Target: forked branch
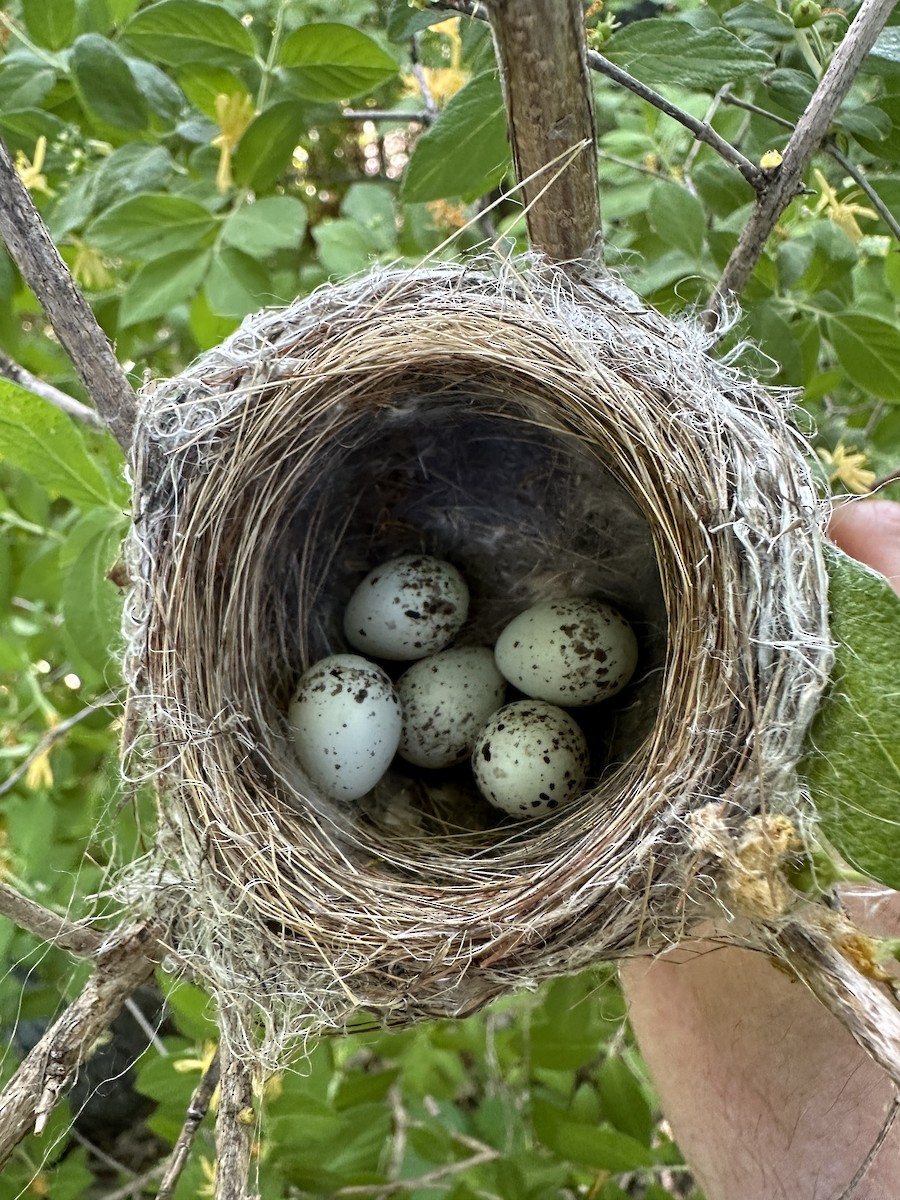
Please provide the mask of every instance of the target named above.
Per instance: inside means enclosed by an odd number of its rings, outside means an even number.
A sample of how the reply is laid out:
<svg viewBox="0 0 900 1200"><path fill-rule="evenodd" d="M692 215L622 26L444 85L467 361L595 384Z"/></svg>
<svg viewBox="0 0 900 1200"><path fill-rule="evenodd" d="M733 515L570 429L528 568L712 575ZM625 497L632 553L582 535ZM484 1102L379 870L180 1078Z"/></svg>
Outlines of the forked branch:
<svg viewBox="0 0 900 1200"><path fill-rule="evenodd" d="M782 163L769 187L759 195L750 217L726 266L705 314L708 326L716 327L724 305L741 294L763 252L767 240L784 210L798 193L806 167L827 134L838 108L849 90L865 57L870 51L895 5L895 0L864 0L785 147Z"/></svg>
<svg viewBox="0 0 900 1200"><path fill-rule="evenodd" d="M0 1096L0 1167L28 1133L40 1134L76 1069L89 1055L99 1036L106 1030L134 990L149 978L155 966L152 956L156 943L156 932L145 926L130 930L104 952L93 975L80 995L63 1013L26 1057Z"/></svg>

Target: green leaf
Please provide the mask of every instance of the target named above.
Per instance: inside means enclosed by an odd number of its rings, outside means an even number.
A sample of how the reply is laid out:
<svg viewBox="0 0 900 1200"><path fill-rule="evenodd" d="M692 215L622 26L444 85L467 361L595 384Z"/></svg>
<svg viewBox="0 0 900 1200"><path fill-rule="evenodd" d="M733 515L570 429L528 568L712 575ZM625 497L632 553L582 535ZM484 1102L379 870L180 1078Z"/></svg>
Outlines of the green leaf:
<svg viewBox="0 0 900 1200"><path fill-rule="evenodd" d="M222 229L222 238L225 243L258 258L264 258L281 249L297 250L303 240L307 224L307 213L304 204L294 197L284 196L264 197L251 204L246 204L228 217Z"/></svg>
<svg viewBox="0 0 900 1200"><path fill-rule="evenodd" d="M165 315L174 305L190 299L203 281L209 267L211 250L197 250L192 253L176 252L154 260L143 266L131 281L123 298L120 310L120 325L125 328L144 320Z"/></svg>
<svg viewBox="0 0 900 1200"><path fill-rule="evenodd" d="M143 59L130 57L127 62L139 89L151 111L169 127L177 121L186 105L186 99L183 93L161 69Z"/></svg>
<svg viewBox="0 0 900 1200"><path fill-rule="evenodd" d="M96 34L85 34L77 39L73 47L71 61L72 81L79 99L86 112L95 119L105 122L119 129L135 132L146 128L149 118L148 106L126 61L112 42Z"/></svg>
<svg viewBox="0 0 900 1200"><path fill-rule="evenodd" d="M121 522L117 521L100 528L93 528L66 575L63 586L61 607L66 638L70 653L77 668L82 669L86 666L101 678L106 679L112 665L112 651L119 637L122 603L121 595L106 576L117 557L121 540ZM70 536L77 537L79 530L77 525Z"/></svg>
<svg viewBox="0 0 900 1200"><path fill-rule="evenodd" d="M857 386L884 400L900 402L900 331L895 324L870 316L844 311L828 317L826 323L828 335L843 369Z"/></svg>
<svg viewBox="0 0 900 1200"><path fill-rule="evenodd" d="M216 218L204 207L189 198L160 193L149 193L126 199L114 205L92 222L85 234L85 241L109 255L137 260L164 257L177 250L190 250L199 247L217 226Z"/></svg>
<svg viewBox="0 0 900 1200"><path fill-rule="evenodd" d="M447 11L433 7L419 8L414 6L407 0L391 0L386 23L386 33L391 42L406 43L416 33L447 19Z"/></svg>
<svg viewBox="0 0 900 1200"><path fill-rule="evenodd" d="M329 101L347 99L369 92L398 73L398 63L369 37L351 26L333 23L306 24L288 36L281 48L278 64L289 71L285 81L290 90L301 97L319 101Z"/></svg>
<svg viewBox="0 0 900 1200"><path fill-rule="evenodd" d="M0 457L29 472L51 496L64 496L82 509L115 504L113 487L89 455L80 431L72 419L45 400L5 380L0 380Z"/></svg>
<svg viewBox="0 0 900 1200"><path fill-rule="evenodd" d="M895 26L884 29L877 38L870 53L872 57L885 60L892 63L900 64L900 27Z"/></svg>
<svg viewBox="0 0 900 1200"><path fill-rule="evenodd" d="M226 65L251 59L254 53L253 39L245 26L221 5L204 0L161 0L135 15L125 28L125 37L142 55L173 66L196 62Z"/></svg>
<svg viewBox="0 0 900 1200"><path fill-rule="evenodd" d="M634 1074L620 1055L608 1054L599 1069L598 1088L605 1118L617 1129L629 1135L643 1145L650 1145L654 1123L650 1104Z"/></svg>
<svg viewBox="0 0 900 1200"><path fill-rule="evenodd" d="M687 89L716 90L729 83L754 78L775 65L770 56L748 45L724 28L699 30L685 21L654 18L631 23L615 33L605 47L606 56L652 87L671 83Z"/></svg>
<svg viewBox="0 0 900 1200"><path fill-rule="evenodd" d="M417 142L403 180L402 192L405 202L420 202L452 196L483 194L500 182L509 167L510 159L505 109L498 76L493 71L476 77L451 99L434 124Z"/></svg>
<svg viewBox="0 0 900 1200"><path fill-rule="evenodd" d="M22 0L22 14L28 34L38 45L54 51L61 50L70 43L74 28L76 12L76 0Z"/></svg>
<svg viewBox="0 0 900 1200"><path fill-rule="evenodd" d="M660 239L670 246L684 251L695 258L699 258L704 242L706 221L703 209L699 201L684 188L673 182L661 181L654 184L650 194L648 212L652 226Z"/></svg>
<svg viewBox="0 0 900 1200"><path fill-rule="evenodd" d="M210 308L215 315L229 317L241 317L275 301L276 297L272 294L270 277L266 271L251 257L234 248L227 247L214 255L205 283L204 289Z"/></svg>
<svg viewBox="0 0 900 1200"><path fill-rule="evenodd" d="M394 189L386 185L373 182L363 182L350 185L341 203L341 215L355 221L365 229L366 236L379 251L386 253L397 248L397 228Z"/></svg>
<svg viewBox="0 0 900 1200"><path fill-rule="evenodd" d="M318 249L319 261L330 276L345 277L367 270L377 255L377 251L363 229L357 222L346 219L320 222L311 232Z"/></svg>
<svg viewBox="0 0 900 1200"><path fill-rule="evenodd" d="M850 863L891 888L900 889L900 695L897 683L897 664L900 659L900 599L883 577L829 546L828 554L831 631L837 645L831 688L816 717L808 737L810 753L801 766L827 837Z"/></svg>
<svg viewBox="0 0 900 1200"><path fill-rule="evenodd" d="M257 191L262 191L270 187L290 166L293 152L301 132L305 127L303 107L294 101L282 101L265 110L251 122L238 144L233 161L234 178L239 185Z"/></svg>
<svg viewBox="0 0 900 1200"><path fill-rule="evenodd" d="M549 1149L562 1158L600 1170L606 1170L615 1173L646 1168L654 1165L655 1157L651 1150L633 1138L605 1124L598 1125L574 1120L570 1114L544 1099L534 1097L532 1115L535 1132L539 1140Z"/></svg>
<svg viewBox="0 0 900 1200"><path fill-rule="evenodd" d="M51 67L37 67L33 61L8 60L0 66L0 104L5 111L12 111L39 106L52 89L56 79L56 73Z"/></svg>
<svg viewBox="0 0 900 1200"><path fill-rule="evenodd" d="M178 82L185 95L203 114L213 120L217 120L216 99L218 95L235 95L242 97L249 96L249 92L244 82L235 74L224 67L202 64L191 64L178 72Z"/></svg>
<svg viewBox="0 0 900 1200"><path fill-rule="evenodd" d="M100 164L94 177L96 181L96 205L101 208L108 207L135 193L158 192L166 183L176 167L168 150L163 146L140 143L129 143L116 150Z"/></svg>

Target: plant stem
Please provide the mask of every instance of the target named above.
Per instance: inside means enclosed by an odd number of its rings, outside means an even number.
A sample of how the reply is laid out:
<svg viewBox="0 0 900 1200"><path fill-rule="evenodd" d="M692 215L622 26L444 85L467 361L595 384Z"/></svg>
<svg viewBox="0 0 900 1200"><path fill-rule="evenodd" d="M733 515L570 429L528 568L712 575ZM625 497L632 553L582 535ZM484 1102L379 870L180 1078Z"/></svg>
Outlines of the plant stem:
<svg viewBox="0 0 900 1200"><path fill-rule="evenodd" d="M781 165L777 168L770 185L759 197L703 316L708 328L716 328L727 303L741 294L762 254L767 240L787 205L802 190L802 176L811 158L827 134L837 109L849 90L864 59L869 52L894 7L895 0L864 0L785 148Z"/></svg>
<svg viewBox="0 0 900 1200"><path fill-rule="evenodd" d="M27 189L19 177L5 144L0 139L0 233L22 275L41 304L60 342L69 355L99 414L124 449L129 447L137 409L135 394L115 357L110 343L52 241Z"/></svg>
<svg viewBox="0 0 900 1200"><path fill-rule="evenodd" d="M486 5L502 79L516 175L521 182L531 246L556 262L570 262L594 256L599 259L600 212L592 88L587 64L582 5L579 0L492 0ZM573 156L566 167L548 186L540 176L536 184L524 182L574 147L584 144L585 150Z"/></svg>

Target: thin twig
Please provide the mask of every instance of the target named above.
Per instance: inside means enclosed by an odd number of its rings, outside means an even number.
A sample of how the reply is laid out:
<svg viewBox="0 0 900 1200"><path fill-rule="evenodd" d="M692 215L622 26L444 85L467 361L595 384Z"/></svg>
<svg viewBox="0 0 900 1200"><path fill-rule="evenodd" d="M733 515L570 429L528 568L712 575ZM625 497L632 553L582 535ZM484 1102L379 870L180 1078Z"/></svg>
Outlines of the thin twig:
<svg viewBox="0 0 900 1200"><path fill-rule="evenodd" d="M413 73L421 93L427 114L432 120L437 114L437 106L430 88L420 59L419 34L414 34L410 40L410 55Z"/></svg>
<svg viewBox="0 0 900 1200"><path fill-rule="evenodd" d="M249 1200L248 1183L252 1150L252 1135L255 1122L250 1075L244 1064L230 1052L227 1042L223 1039L219 1050L221 1063L220 1095L216 1124L216 1157L215 1200Z"/></svg>
<svg viewBox="0 0 900 1200"><path fill-rule="evenodd" d="M96 411L34 375L0 350L0 375L28 391L46 400L57 408L78 420L98 428L105 428L104 422Z"/></svg>
<svg viewBox="0 0 900 1200"><path fill-rule="evenodd" d="M706 143L737 169L758 194L765 189L769 178L769 173L753 163L717 133L708 123L701 121L678 107L595 51L589 49L587 57L589 66L613 81L626 88L690 130L697 140Z"/></svg>
<svg viewBox="0 0 900 1200"><path fill-rule="evenodd" d="M839 106L851 86L864 59L871 49L893 8L896 0L864 0L785 147L782 162L768 188L760 195L731 255L704 315L708 328L715 328L727 303L742 292L763 252L767 240L784 210L802 187L802 176L811 158L826 136Z"/></svg>
<svg viewBox="0 0 900 1200"><path fill-rule="evenodd" d="M163 1164L157 1163L146 1172L113 1191L106 1193L101 1200L131 1200L144 1195L147 1185L157 1178L165 1168Z"/></svg>
<svg viewBox="0 0 900 1200"><path fill-rule="evenodd" d="M381 121L400 122L410 124L419 124L427 126L433 122L435 116L426 111L414 112L405 112L401 110L366 109L346 109L341 112L342 117L348 120L377 122Z"/></svg>
<svg viewBox="0 0 900 1200"><path fill-rule="evenodd" d="M22 275L41 304L57 337L69 356L99 414L124 449L129 447L137 409L135 394L116 358L106 336L51 239L48 231L13 163L5 144L0 140L0 233Z"/></svg>
<svg viewBox="0 0 900 1200"><path fill-rule="evenodd" d="M778 125L791 131L795 128L794 123L757 105L735 96L729 90L724 90L721 94L722 101L731 106L736 107L748 112L765 118Z"/></svg>
<svg viewBox="0 0 900 1200"><path fill-rule="evenodd" d="M165 1170L157 1195L157 1200L171 1200L181 1174L189 1156L194 1137L208 1111L215 1090L218 1085L220 1077L220 1060L217 1052L191 1097L184 1122L173 1150L165 1166Z"/></svg>
<svg viewBox="0 0 900 1200"><path fill-rule="evenodd" d="M0 1095L0 1167L19 1143L30 1132L40 1135L76 1070L89 1055L97 1039L112 1023L127 998L152 975L155 966L153 957L159 932L147 925L121 932L116 940L111 940L99 959L96 970L77 999L73 1001L27 1056Z"/></svg>
<svg viewBox="0 0 900 1200"><path fill-rule="evenodd" d="M94 957L106 941L104 934L64 918L18 892L5 883L0 882L0 914L44 942L63 949L82 957Z"/></svg>
<svg viewBox="0 0 900 1200"><path fill-rule="evenodd" d="M873 494L893 484L900 482L900 468L898 468L877 479L872 485L870 491Z"/></svg>
<svg viewBox="0 0 900 1200"><path fill-rule="evenodd" d="M900 223L880 196L874 189L860 169L840 150L831 137L825 141L823 148L833 157L860 188L877 211L896 239L900 242Z"/></svg>
<svg viewBox="0 0 900 1200"><path fill-rule="evenodd" d="M0 786L0 796L7 794L27 773L32 764L44 754L76 725L101 708L115 701L118 693L109 692L100 697L97 701L85 707L48 730L34 749Z"/></svg>
<svg viewBox="0 0 900 1200"><path fill-rule="evenodd" d="M150 1022L140 1006L130 997L125 1003L124 1007L140 1030L148 1039L148 1047L152 1046L160 1056L164 1058L169 1056L169 1052L159 1034L159 1030Z"/></svg>
<svg viewBox="0 0 900 1200"><path fill-rule="evenodd" d="M862 172L839 148L830 135L821 146L845 171L858 185L878 212L897 240L900 241L900 223ZM763 108L734 96L729 91L722 95L723 102L767 119L783 128L793 131L795 125L788 120L770 112Z"/></svg>
<svg viewBox="0 0 900 1200"><path fill-rule="evenodd" d="M854 1200L855 1193L857 1188L864 1178L891 1132L900 1111L900 1095L895 1094L887 1115L878 1136L866 1156L863 1162L847 1186L839 1196L837 1200Z"/></svg>

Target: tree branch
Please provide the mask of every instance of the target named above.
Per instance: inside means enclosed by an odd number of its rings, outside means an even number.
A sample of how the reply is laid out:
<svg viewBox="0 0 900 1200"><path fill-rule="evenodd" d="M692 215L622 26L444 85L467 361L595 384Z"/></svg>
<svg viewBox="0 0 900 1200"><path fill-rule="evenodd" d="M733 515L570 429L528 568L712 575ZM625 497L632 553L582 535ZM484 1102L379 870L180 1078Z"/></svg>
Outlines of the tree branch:
<svg viewBox="0 0 900 1200"><path fill-rule="evenodd" d="M158 933L147 926L127 931L103 953L96 970L79 997L69 1006L26 1057L0 1096L0 1167L27 1133L42 1134L52 1111L79 1065L86 1060L99 1036L106 1030L130 995L152 975L155 965L152 958Z"/></svg>
<svg viewBox="0 0 900 1200"><path fill-rule="evenodd" d="M216 1143L217 1147L215 1191L215 1200L251 1200L248 1190L248 1182L252 1149L252 1137L255 1120L253 1108L251 1083L248 1069L228 1049L227 1042L224 1037L220 1046L221 1068L220 1095L216 1125Z"/></svg>
<svg viewBox="0 0 900 1200"><path fill-rule="evenodd" d="M828 1010L832 1012L858 1043L888 1074L896 1088L900 1089L900 1013L875 982L865 976L836 949L827 933L796 921L790 921L773 934L773 942L798 976Z"/></svg>
<svg viewBox="0 0 900 1200"><path fill-rule="evenodd" d="M386 121L409 124L421 124L427 126L434 121L436 115L427 111L413 112L405 112L401 110L366 109L344 109L340 115L345 119L355 121L364 121L381 122Z"/></svg>
<svg viewBox="0 0 900 1200"><path fill-rule="evenodd" d="M514 161L525 204L529 238L534 249L559 262L571 262L596 253L600 229L600 215L593 99L585 49L583 10L579 0L490 0L487 9L503 84ZM529 183L530 178L570 149L585 144L585 150L573 156L567 166L549 186L541 178Z"/></svg>
<svg viewBox="0 0 900 1200"><path fill-rule="evenodd" d="M98 412L35 376L0 350L0 375L28 391L43 398L56 407L74 418L97 428L104 428L105 425Z"/></svg>
<svg viewBox="0 0 900 1200"><path fill-rule="evenodd" d="M137 407L135 394L115 357L109 342L53 243L28 191L18 176L5 144L0 141L0 233L20 271L44 309L55 333L66 351L102 418L124 449L129 448Z"/></svg>
<svg viewBox="0 0 900 1200"><path fill-rule="evenodd" d="M104 943L106 936L99 932L61 917L0 881L0 914L15 924L43 941L83 957L95 957Z"/></svg>
<svg viewBox="0 0 900 1200"><path fill-rule="evenodd" d="M626 88L691 131L697 140L708 145L739 170L742 175L758 194L765 188L770 173L754 164L723 138L708 124L690 115L595 51L588 51L587 57L588 65L611 80Z"/></svg>
<svg viewBox="0 0 900 1200"><path fill-rule="evenodd" d="M217 1052L192 1096L180 1134L166 1165L164 1175L158 1191L156 1200L171 1200L181 1174L189 1156L194 1137L208 1111L215 1090L220 1081L220 1060Z"/></svg>
<svg viewBox="0 0 900 1200"><path fill-rule="evenodd" d="M708 327L715 328L728 301L741 293L761 256L766 242L782 213L801 187L803 174L812 156L827 134L835 114L894 6L895 0L864 0L785 148L782 162L771 184L759 197L704 314Z"/></svg>

